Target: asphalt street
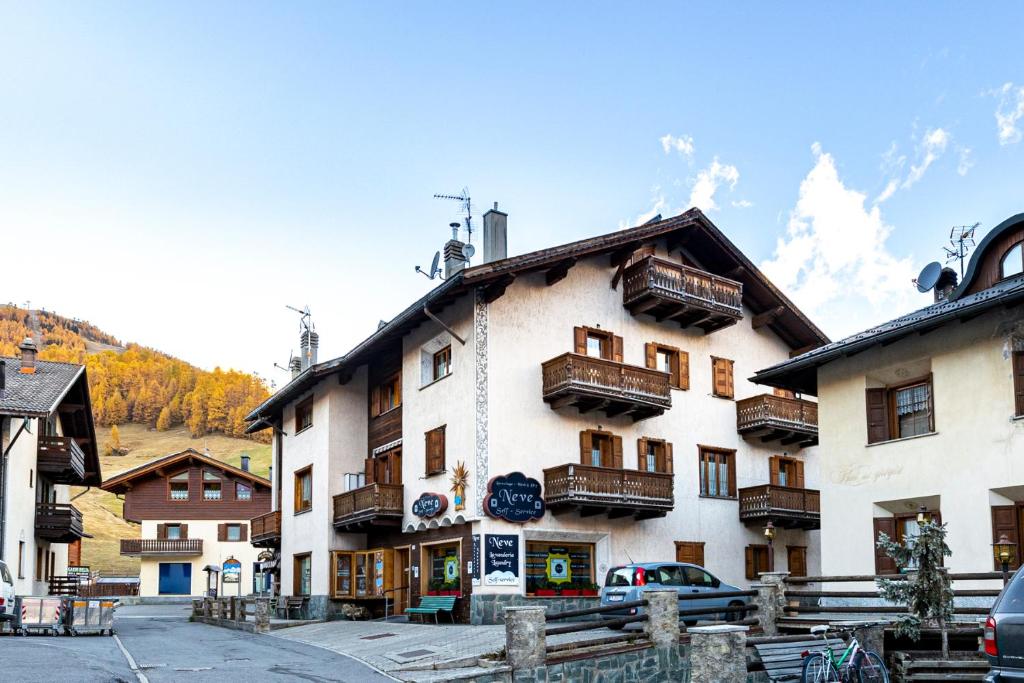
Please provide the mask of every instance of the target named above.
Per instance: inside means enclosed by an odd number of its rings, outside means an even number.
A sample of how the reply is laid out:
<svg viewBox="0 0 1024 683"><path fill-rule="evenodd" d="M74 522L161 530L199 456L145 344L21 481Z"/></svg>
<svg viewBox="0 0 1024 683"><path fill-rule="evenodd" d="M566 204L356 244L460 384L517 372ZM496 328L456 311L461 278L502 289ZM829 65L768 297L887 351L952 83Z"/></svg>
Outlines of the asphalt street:
<svg viewBox="0 0 1024 683"><path fill-rule="evenodd" d="M139 683L173 681L294 681L374 683L394 680L349 657L305 644L188 622L188 606L141 605L118 608L115 619L116 637L87 635L76 636L0 636L0 680L55 683L104 682Z"/></svg>

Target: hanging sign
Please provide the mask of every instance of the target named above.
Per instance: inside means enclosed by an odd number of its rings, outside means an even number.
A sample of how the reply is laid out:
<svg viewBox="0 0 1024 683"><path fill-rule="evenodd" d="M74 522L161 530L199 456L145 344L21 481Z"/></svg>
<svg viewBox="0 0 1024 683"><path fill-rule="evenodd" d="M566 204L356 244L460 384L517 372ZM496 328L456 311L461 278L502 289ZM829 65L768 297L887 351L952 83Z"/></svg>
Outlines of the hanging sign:
<svg viewBox="0 0 1024 683"><path fill-rule="evenodd" d="M472 585L479 586L481 579L481 539L479 534L472 534L472 557L470 570Z"/></svg>
<svg viewBox="0 0 1024 683"><path fill-rule="evenodd" d="M484 584L490 586L514 586L519 584L520 546L518 534L503 535L485 534L484 560L485 564L484 579Z"/></svg>
<svg viewBox="0 0 1024 683"><path fill-rule="evenodd" d="M237 583L240 581L241 569L241 562L231 557L222 564L222 583Z"/></svg>
<svg viewBox="0 0 1024 683"><path fill-rule="evenodd" d="M413 502L412 511L414 515L424 518L431 518L439 515L446 511L448 505L448 501L446 495L434 493L425 492Z"/></svg>
<svg viewBox="0 0 1024 683"><path fill-rule="evenodd" d="M519 471L506 475L494 477L489 481L484 506L485 513L491 517L515 523L523 523L543 517L545 510L541 485L537 480L527 477Z"/></svg>
<svg viewBox="0 0 1024 683"><path fill-rule="evenodd" d="M75 576L75 577L88 579L90 576L90 566L68 566L65 573L69 576Z"/></svg>

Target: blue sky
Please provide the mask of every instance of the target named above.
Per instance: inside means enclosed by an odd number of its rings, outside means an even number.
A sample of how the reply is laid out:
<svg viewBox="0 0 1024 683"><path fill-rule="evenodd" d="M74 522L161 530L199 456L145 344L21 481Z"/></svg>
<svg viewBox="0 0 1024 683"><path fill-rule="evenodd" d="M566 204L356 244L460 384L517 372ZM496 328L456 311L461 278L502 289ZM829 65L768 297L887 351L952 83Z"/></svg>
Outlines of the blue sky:
<svg viewBox="0 0 1024 683"><path fill-rule="evenodd" d="M283 304L311 305L325 355L341 354L431 285L412 271L442 245L457 207L431 197L468 186L481 211L497 200L509 216L511 254L622 228L655 211L672 216L695 202L835 338L927 303L908 282L926 262L937 259L951 224L981 222L982 233L1024 207L1024 65L1019 48L1022 6L988 6L988 14L957 4L902 4L899 13L877 6L615 4L295 3L0 3L0 226L7 237L0 298L90 319L116 335L160 348L202 365L236 366L282 381L272 366L296 347L297 320Z"/></svg>

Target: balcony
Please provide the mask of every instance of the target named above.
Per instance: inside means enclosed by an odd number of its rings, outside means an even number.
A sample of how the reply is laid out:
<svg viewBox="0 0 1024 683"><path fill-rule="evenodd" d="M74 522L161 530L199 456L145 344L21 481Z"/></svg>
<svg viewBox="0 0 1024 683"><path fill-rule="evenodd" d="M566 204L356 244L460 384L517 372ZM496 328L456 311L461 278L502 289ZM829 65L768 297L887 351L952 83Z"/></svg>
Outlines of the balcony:
<svg viewBox="0 0 1024 683"><path fill-rule="evenodd" d="M61 484L83 484L85 475L85 454L73 438L56 436L41 435L38 440L37 453L37 469L39 474L47 477L51 482Z"/></svg>
<svg viewBox="0 0 1024 683"><path fill-rule="evenodd" d="M638 520L665 516L674 507L673 474L590 466L578 464L567 464L544 470L546 506L554 513L577 510L581 517L604 514L611 518L632 516Z"/></svg>
<svg viewBox="0 0 1024 683"><path fill-rule="evenodd" d="M127 556L172 556L199 555L203 554L203 539L120 539L120 554Z"/></svg>
<svg viewBox="0 0 1024 683"><path fill-rule="evenodd" d="M399 484L374 483L348 492L336 495L333 499L334 511L334 527L341 531L360 531L372 526L400 526L403 514L403 486Z"/></svg>
<svg viewBox="0 0 1024 683"><path fill-rule="evenodd" d="M817 490L771 485L763 485L739 489L739 521L749 526L763 526L770 520L776 527L811 530L820 529L820 494Z"/></svg>
<svg viewBox="0 0 1024 683"><path fill-rule="evenodd" d="M627 413L636 421L662 414L671 407L670 374L661 371L573 353L567 353L542 363L543 399L554 409L570 406L578 408L581 414L596 410L603 412L609 417Z"/></svg>
<svg viewBox="0 0 1024 683"><path fill-rule="evenodd" d="M742 283L674 262L652 256L648 256L627 267L623 275L623 304L634 316L644 313L654 316L658 321L667 320L676 321L683 327L695 326L708 333L730 326L742 319Z"/></svg>
<svg viewBox="0 0 1024 683"><path fill-rule="evenodd" d="M35 536L40 539L58 543L70 543L84 536L82 513L71 504L43 503L37 503L35 517Z"/></svg>
<svg viewBox="0 0 1024 683"><path fill-rule="evenodd" d="M270 512L254 518L250 519L250 541L253 546L258 547L277 547L280 545L281 533L281 514L279 510Z"/></svg>
<svg viewBox="0 0 1024 683"><path fill-rule="evenodd" d="M818 407L816 403L801 399L782 397L766 394L740 400L736 402L737 418L737 431L746 438L751 437L760 437L763 443L778 441L783 446L795 445L799 447L818 445Z"/></svg>

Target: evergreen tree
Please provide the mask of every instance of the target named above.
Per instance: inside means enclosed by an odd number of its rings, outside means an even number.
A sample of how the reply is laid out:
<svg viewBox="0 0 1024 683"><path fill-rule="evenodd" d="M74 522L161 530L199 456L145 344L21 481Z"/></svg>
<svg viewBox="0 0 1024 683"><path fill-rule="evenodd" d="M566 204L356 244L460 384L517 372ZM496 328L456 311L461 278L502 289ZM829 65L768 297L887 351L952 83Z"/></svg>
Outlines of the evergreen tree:
<svg viewBox="0 0 1024 683"><path fill-rule="evenodd" d="M111 454L118 454L121 450L121 444L119 430L118 426L116 424L111 427L109 444L108 445L108 452Z"/></svg>
<svg viewBox="0 0 1024 683"><path fill-rule="evenodd" d="M166 431L171 428L170 409L165 405L161 410L158 418L156 422L156 429L159 431Z"/></svg>

